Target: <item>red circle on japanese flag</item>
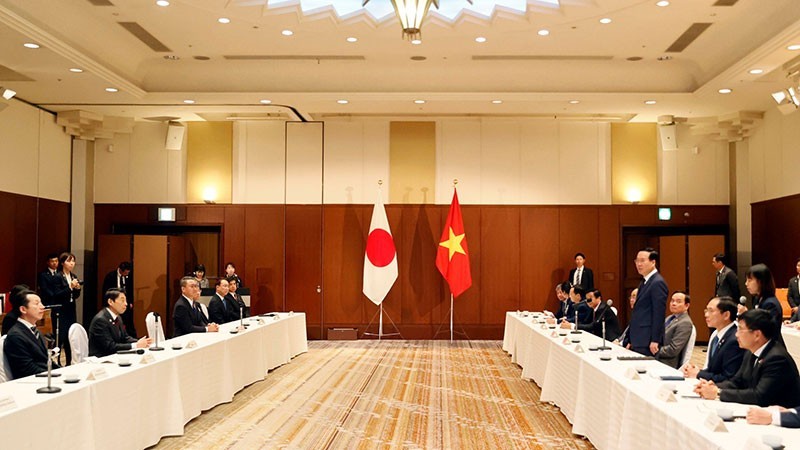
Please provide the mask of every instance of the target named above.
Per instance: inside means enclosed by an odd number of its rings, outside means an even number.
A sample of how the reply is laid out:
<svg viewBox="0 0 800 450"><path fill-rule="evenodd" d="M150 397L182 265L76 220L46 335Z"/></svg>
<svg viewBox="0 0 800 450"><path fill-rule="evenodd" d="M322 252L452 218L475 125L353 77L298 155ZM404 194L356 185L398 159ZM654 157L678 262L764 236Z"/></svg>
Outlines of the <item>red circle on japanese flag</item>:
<svg viewBox="0 0 800 450"><path fill-rule="evenodd" d="M391 235L386 230L378 228L372 231L367 238L366 253L367 257L372 264L377 267L385 267L394 259L395 253L395 246Z"/></svg>

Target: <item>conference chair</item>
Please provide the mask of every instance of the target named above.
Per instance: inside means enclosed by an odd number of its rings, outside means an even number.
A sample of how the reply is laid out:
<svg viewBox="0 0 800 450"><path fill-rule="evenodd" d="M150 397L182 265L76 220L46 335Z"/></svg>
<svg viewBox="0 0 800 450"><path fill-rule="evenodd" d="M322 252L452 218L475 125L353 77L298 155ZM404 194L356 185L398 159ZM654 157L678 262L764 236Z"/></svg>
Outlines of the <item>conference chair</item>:
<svg viewBox="0 0 800 450"><path fill-rule="evenodd" d="M205 315L206 321L209 321L209 317L208 309L206 305L202 303L200 303L201 309L204 315Z"/></svg>
<svg viewBox="0 0 800 450"><path fill-rule="evenodd" d="M163 329L163 317L160 318L158 325L158 327L156 327L155 317L151 311L146 316L145 323L146 321L147 335L155 341L158 332L158 337L157 341L160 343L164 341L165 337Z"/></svg>
<svg viewBox="0 0 800 450"><path fill-rule="evenodd" d="M693 324L691 334L683 353L682 361L679 367L683 367L685 365L690 362L695 344L697 335L697 331L695 326Z"/></svg>
<svg viewBox="0 0 800 450"><path fill-rule="evenodd" d="M2 383L13 379L10 368L7 358L4 353L4 346L6 335L0 336L0 383Z"/></svg>
<svg viewBox="0 0 800 450"><path fill-rule="evenodd" d="M88 357L89 349L87 332L82 325L76 323L71 325L68 331L68 338L71 348L71 352L72 364L77 364L83 362Z"/></svg>

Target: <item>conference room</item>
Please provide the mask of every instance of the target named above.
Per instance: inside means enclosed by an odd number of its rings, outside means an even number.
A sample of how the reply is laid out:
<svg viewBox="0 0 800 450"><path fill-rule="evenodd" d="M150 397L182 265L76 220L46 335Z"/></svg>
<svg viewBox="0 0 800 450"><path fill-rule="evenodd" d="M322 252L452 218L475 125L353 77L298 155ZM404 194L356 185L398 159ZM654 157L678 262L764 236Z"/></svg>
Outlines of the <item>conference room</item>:
<svg viewBox="0 0 800 450"><path fill-rule="evenodd" d="M26 377L0 384L0 425L7 430L46 410L42 442L14 441L22 448L39 448L80 428L81 440L63 442L67 448L105 448L117 432L124 448L316 447L517 448L745 447L751 437L782 436L786 448L800 441L787 427L724 421L728 434L703 426L716 401L691 398L681 382L656 380L660 362L618 360L629 351L611 342L606 352L587 329L577 343L538 320L562 307L555 285L592 283L624 331L635 317L628 296L644 281L637 257L644 247L658 251L657 271L668 288L664 317L676 290L687 294L695 349L682 355L702 369L716 331L706 323L707 303L718 294L717 254L722 255L747 310L759 309L764 292L749 292L747 272L760 263L770 268L782 320L793 321L800 245L791 237L800 226L800 150L800 10L794 0L549 0L456 2L301 0L0 0L0 156L9 170L0 179L0 282L5 314L13 311L11 289L22 284L32 289L47 307L36 331L62 348L53 377ZM160 338L141 353L109 355L70 365L76 346L66 347L73 322L90 334L92 319L103 310L120 317L130 338ZM177 335L173 315L184 296L207 332L212 300L230 319L230 262L237 282L232 305L243 305L241 318L219 324L218 332ZM70 294L57 301L47 292L48 261L66 252ZM110 311L105 295L110 283L127 294L125 311ZM666 427L647 436L676 436L643 444L640 416ZM199 298L183 293L181 280L201 267ZM790 356L800 358L793 328L784 324L779 336ZM104 424L100 418L132 419L157 410L128 429ZM121 395L132 405L115 415L106 397ZM660 386L676 384L675 402L655 399ZM615 400L586 396L598 389L617 396ZM59 408L81 411L67 422ZM49 384L62 392L36 394ZM640 379L625 378L631 367Z"/></svg>

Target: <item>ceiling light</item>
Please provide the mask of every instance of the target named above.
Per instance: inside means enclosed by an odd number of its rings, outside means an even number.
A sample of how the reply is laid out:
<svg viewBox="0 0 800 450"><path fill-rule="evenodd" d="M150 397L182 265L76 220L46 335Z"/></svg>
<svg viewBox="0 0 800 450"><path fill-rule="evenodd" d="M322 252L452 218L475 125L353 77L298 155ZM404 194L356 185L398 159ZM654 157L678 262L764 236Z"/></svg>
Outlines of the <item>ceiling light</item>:
<svg viewBox="0 0 800 450"><path fill-rule="evenodd" d="M718 92L721 94L729 94L733 91L729 88L723 88L718 90Z"/></svg>
<svg viewBox="0 0 800 450"><path fill-rule="evenodd" d="M550 31L546 29L541 29L536 33L540 36L548 36L550 33Z"/></svg>
<svg viewBox="0 0 800 450"><path fill-rule="evenodd" d="M187 99L183 100L183 103L188 104L194 104L195 102L195 100L190 99Z"/></svg>
<svg viewBox="0 0 800 450"><path fill-rule="evenodd" d="M655 100L647 100L643 102L645 103L643 104L649 105L653 105L657 103Z"/></svg>
<svg viewBox="0 0 800 450"><path fill-rule="evenodd" d="M475 38L475 41L479 43L484 43L488 40L485 37L481 36Z"/></svg>
<svg viewBox="0 0 800 450"><path fill-rule="evenodd" d="M286 29L285 29L281 31L281 34L285 36L291 36L294 34L292 30Z"/></svg>
<svg viewBox="0 0 800 450"><path fill-rule="evenodd" d="M800 95L794 87L791 87L787 90L792 101L795 106L800 106L800 101L799 97Z"/></svg>
<svg viewBox="0 0 800 450"><path fill-rule="evenodd" d="M792 44L794 45L789 45L787 48L788 50L793 51L800 50L800 44Z"/></svg>
<svg viewBox="0 0 800 450"><path fill-rule="evenodd" d="M350 101L343 99L337 100L337 103L340 104L348 104L349 102Z"/></svg>
<svg viewBox="0 0 800 450"><path fill-rule="evenodd" d="M421 25L432 3L439 9L439 0L390 0L393 6L402 28L403 39L413 40L421 40ZM361 6L365 6L370 0L364 0Z"/></svg>
<svg viewBox="0 0 800 450"><path fill-rule="evenodd" d="M77 68L70 68L69 71L73 73L82 73L84 72L83 69Z"/></svg>
<svg viewBox="0 0 800 450"><path fill-rule="evenodd" d="M771 94L776 103L780 105L784 103L788 97L787 95L787 91L779 91Z"/></svg>
<svg viewBox="0 0 800 450"><path fill-rule="evenodd" d="M6 88L0 87L0 94L4 99L9 100L15 96L16 95L16 91Z"/></svg>
<svg viewBox="0 0 800 450"><path fill-rule="evenodd" d="M761 74L765 71L762 69L752 69L748 72L751 74L756 75Z"/></svg>
<svg viewBox="0 0 800 450"><path fill-rule="evenodd" d="M228 18L224 17L220 17L218 20L219 23L224 24L228 24L232 21Z"/></svg>
<svg viewBox="0 0 800 450"><path fill-rule="evenodd" d="M28 43L24 43L23 46L30 49L39 49L40 47L41 46L35 43L27 42Z"/></svg>
<svg viewBox="0 0 800 450"><path fill-rule="evenodd" d="M492 103L495 104L501 104L504 102L501 100L492 100Z"/></svg>
<svg viewBox="0 0 800 450"><path fill-rule="evenodd" d="M578 100L570 100L569 103L572 104L578 104L581 102Z"/></svg>
<svg viewBox="0 0 800 450"><path fill-rule="evenodd" d="M420 39L412 39L411 42L414 45L420 45L422 42L422 40Z"/></svg>
<svg viewBox="0 0 800 450"><path fill-rule="evenodd" d="M670 4L670 2L666 0L663 0L656 2L656 6L663 7L669 6Z"/></svg>
<svg viewBox="0 0 800 450"><path fill-rule="evenodd" d="M114 93L118 92L118 89L113 87L109 87L105 88L105 91L110 93Z"/></svg>
<svg viewBox="0 0 800 450"><path fill-rule="evenodd" d="M418 104L423 104L427 102L424 100L418 99L413 101L415 102L413 103Z"/></svg>
<svg viewBox="0 0 800 450"><path fill-rule="evenodd" d="M264 99L260 100L260 103L263 104L271 104L272 102L272 101L267 99Z"/></svg>
<svg viewBox="0 0 800 450"><path fill-rule="evenodd" d="M350 37L346 38L346 40L347 42L354 43L358 41L359 40L355 37Z"/></svg>
<svg viewBox="0 0 800 450"><path fill-rule="evenodd" d="M158 0L154 3L156 3L156 5L163 7L169 6L170 4L170 2L166 0Z"/></svg>
<svg viewBox="0 0 800 450"><path fill-rule="evenodd" d="M602 24L608 24L612 22L612 19L610 18L602 18L598 21Z"/></svg>

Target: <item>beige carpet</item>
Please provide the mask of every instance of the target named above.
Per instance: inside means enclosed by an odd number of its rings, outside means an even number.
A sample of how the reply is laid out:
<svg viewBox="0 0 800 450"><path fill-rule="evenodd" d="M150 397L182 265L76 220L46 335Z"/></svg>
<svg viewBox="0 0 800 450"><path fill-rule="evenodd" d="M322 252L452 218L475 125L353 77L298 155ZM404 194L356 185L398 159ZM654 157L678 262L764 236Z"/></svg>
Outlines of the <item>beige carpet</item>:
<svg viewBox="0 0 800 450"><path fill-rule="evenodd" d="M571 426L556 407L538 402L540 390L534 383L520 379L521 369L512 363L499 341L391 341L317 341L309 343L309 351L274 371L263 381L253 384L237 394L233 402L215 407L187 425L184 437L164 438L154 449L258 449L290 448L295 449L534 449L538 448L587 449L593 447L587 441L570 433Z"/></svg>

